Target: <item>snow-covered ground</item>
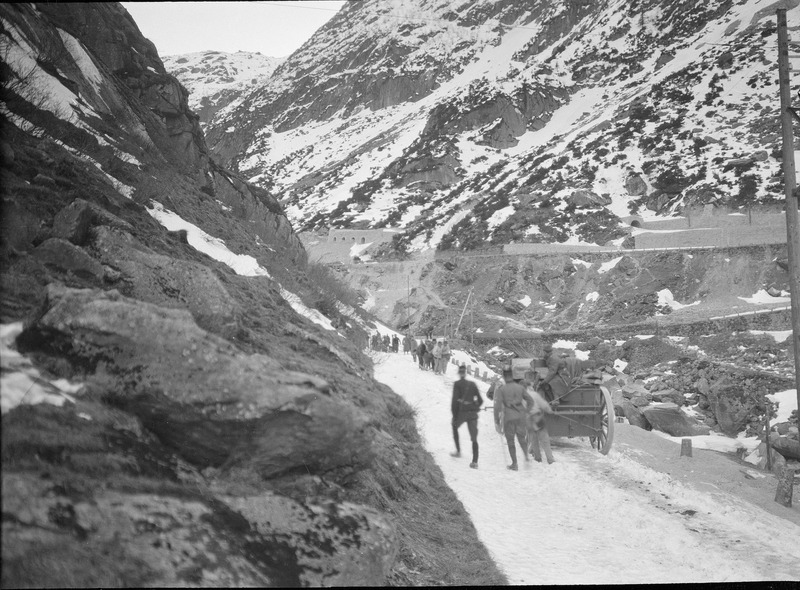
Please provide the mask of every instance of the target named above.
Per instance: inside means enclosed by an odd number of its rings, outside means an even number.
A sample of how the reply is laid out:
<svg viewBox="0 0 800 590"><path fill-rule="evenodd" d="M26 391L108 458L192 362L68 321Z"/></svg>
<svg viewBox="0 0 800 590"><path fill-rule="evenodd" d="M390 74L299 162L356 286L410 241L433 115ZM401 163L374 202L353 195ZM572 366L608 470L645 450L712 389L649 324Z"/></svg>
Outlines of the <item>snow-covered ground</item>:
<svg viewBox="0 0 800 590"><path fill-rule="evenodd" d="M595 452L584 439L553 438L554 464L520 461L520 472L507 471L508 450L494 428L491 410L481 412L479 422L480 457L478 470L468 469L470 444L466 427L461 427L462 458L448 456L454 449L450 424L450 401L456 369L450 364L444 377L416 368L408 354L374 353L376 378L402 396L417 411L417 424L423 441L473 520L480 537L512 584L623 584L800 580L800 518L795 514L800 508L787 509L794 520L781 517L777 507L769 511L707 483L708 492L690 484L693 472L684 461L680 467L691 477L687 483L635 460L643 451L627 444L615 444L607 456ZM705 473L699 456L696 460L698 474ZM483 394L489 385L476 381ZM673 445L656 437L654 444ZM633 429L638 434L649 437L653 434Z"/></svg>

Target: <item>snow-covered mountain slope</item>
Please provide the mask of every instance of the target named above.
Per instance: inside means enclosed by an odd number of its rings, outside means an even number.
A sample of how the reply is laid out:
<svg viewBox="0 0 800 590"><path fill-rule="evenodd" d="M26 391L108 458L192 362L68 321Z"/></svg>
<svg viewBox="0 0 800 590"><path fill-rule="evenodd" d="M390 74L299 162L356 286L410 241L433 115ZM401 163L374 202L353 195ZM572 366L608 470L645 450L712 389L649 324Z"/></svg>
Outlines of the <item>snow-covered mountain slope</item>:
<svg viewBox="0 0 800 590"><path fill-rule="evenodd" d="M283 58L268 57L258 53L240 51L233 53L208 50L200 52L162 57L166 70L177 78L190 92L189 105L200 117L201 127L211 119L218 110L226 106L230 101L256 87L264 84Z"/></svg>
<svg viewBox="0 0 800 590"><path fill-rule="evenodd" d="M405 231L397 246L416 249L432 246L458 248L526 241L603 243L625 237L620 218L630 214L673 215L688 205L712 204L733 209L758 205L779 207L782 200L775 8L786 7L793 32L800 21L799 1L746 0L736 3L709 3L702 0L658 1L510 0L461 3L444 0L363 1L347 3L328 24L276 69L267 86L256 88L217 113L209 127L209 147L254 182L274 191L297 228L398 226Z"/></svg>

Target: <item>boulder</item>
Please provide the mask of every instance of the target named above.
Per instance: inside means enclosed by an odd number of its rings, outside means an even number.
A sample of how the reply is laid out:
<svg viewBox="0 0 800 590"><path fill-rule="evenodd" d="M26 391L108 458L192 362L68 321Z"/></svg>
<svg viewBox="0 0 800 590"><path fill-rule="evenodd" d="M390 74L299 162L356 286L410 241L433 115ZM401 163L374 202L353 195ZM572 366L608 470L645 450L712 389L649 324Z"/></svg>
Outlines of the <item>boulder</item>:
<svg viewBox="0 0 800 590"><path fill-rule="evenodd" d="M707 379L701 376L695 384L695 387L698 392L704 396L708 396L710 389L710 385Z"/></svg>
<svg viewBox="0 0 800 590"><path fill-rule="evenodd" d="M524 310L525 306L521 302L513 300L508 299L503 302L503 308L510 313L517 314Z"/></svg>
<svg viewBox="0 0 800 590"><path fill-rule="evenodd" d="M579 208L593 208L605 206L611 204L611 199L600 195L588 189L577 189L566 199L568 204L571 204Z"/></svg>
<svg viewBox="0 0 800 590"><path fill-rule="evenodd" d="M771 433L770 438L770 442L774 450L781 454L785 458L788 460L800 460L800 442L787 436L782 436L775 433Z"/></svg>
<svg viewBox="0 0 800 590"><path fill-rule="evenodd" d="M717 56L717 66L721 69L727 69L732 67L734 63L734 54L730 51L726 51Z"/></svg>
<svg viewBox="0 0 800 590"><path fill-rule="evenodd" d="M710 388L708 395L708 401L712 410L717 423L723 433L729 436L736 436L746 425L750 415L757 414L757 400L752 396L748 396L743 382L727 376L716 381Z"/></svg>
<svg viewBox="0 0 800 590"><path fill-rule="evenodd" d="M29 251L44 232L41 216L35 214L13 200L4 198L2 202L2 215L0 215L0 239L4 248L9 247L19 251Z"/></svg>
<svg viewBox="0 0 800 590"><path fill-rule="evenodd" d="M684 396L679 392L670 388L662 389L657 392L652 394L652 398L654 402L670 402L675 404L679 407L684 405Z"/></svg>
<svg viewBox="0 0 800 590"><path fill-rule="evenodd" d="M99 227L92 230L94 249L102 262L121 273L126 285L122 289L125 295L152 303L189 309L200 327L226 337L236 332L240 312L239 307L221 282L209 267L198 263L173 258L155 253L127 233L108 227Z"/></svg>
<svg viewBox="0 0 800 590"><path fill-rule="evenodd" d="M647 184L640 174L632 174L625 179L625 188L628 194L632 196L642 196L646 194L647 190Z"/></svg>
<svg viewBox="0 0 800 590"><path fill-rule="evenodd" d="M347 472L361 468L372 461L371 441L374 434L363 414L351 406L332 399L326 381L303 373L285 370L275 361L261 354L245 355L229 342L198 327L188 311L161 307L127 298L114 291L80 290L50 284L41 314L17 339L18 349L54 359L55 364L66 358L83 373L82 378L105 393L116 406L137 416L165 445L195 466L246 469L264 479L301 469L315 474L339 469Z"/></svg>
<svg viewBox="0 0 800 590"><path fill-rule="evenodd" d="M710 428L702 425L682 411L675 403L657 403L641 409L644 416L652 426L654 428L676 437L689 436L706 435L710 433Z"/></svg>
<svg viewBox="0 0 800 590"><path fill-rule="evenodd" d="M133 228L130 224L114 215L103 208L90 203L82 199L77 199L69 205L60 210L56 215L53 222L53 236L67 240L77 245L84 245L88 238L91 227L97 225L105 225L125 231L132 232Z"/></svg>
<svg viewBox="0 0 800 590"><path fill-rule="evenodd" d="M646 396L647 391L642 383L635 382L625 384L622 388L622 394L624 398L630 399L636 396Z"/></svg>
<svg viewBox="0 0 800 590"><path fill-rule="evenodd" d="M53 235L58 238L64 239L77 245L83 245L86 241L94 216L93 211L89 203L81 199L78 199L57 213L54 219L53 226Z"/></svg>
<svg viewBox="0 0 800 590"><path fill-rule="evenodd" d="M773 286L770 286L767 290L767 292L770 296L775 297L780 297L783 295L782 294L781 290Z"/></svg>
<svg viewBox="0 0 800 590"><path fill-rule="evenodd" d="M647 430L652 430L652 427L642 411L628 400L624 400L622 409L625 416L631 425Z"/></svg>
<svg viewBox="0 0 800 590"><path fill-rule="evenodd" d="M82 248L62 239L56 238L50 238L34 249L32 255L46 267L57 273L71 275L91 283L100 283L104 275L104 270L102 265L88 254Z"/></svg>
<svg viewBox="0 0 800 590"><path fill-rule="evenodd" d="M741 158L734 158L727 161L724 166L724 171L732 168L748 168L752 166L753 162L752 158L748 157Z"/></svg>

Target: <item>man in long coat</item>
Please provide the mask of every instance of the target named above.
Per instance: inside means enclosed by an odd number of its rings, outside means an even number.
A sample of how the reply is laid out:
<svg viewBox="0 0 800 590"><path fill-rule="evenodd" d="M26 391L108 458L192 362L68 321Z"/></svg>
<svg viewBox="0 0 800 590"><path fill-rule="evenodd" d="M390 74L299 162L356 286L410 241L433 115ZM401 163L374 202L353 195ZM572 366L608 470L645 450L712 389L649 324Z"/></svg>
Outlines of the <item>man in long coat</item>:
<svg viewBox="0 0 800 590"><path fill-rule="evenodd" d="M459 378L454 384L451 407L452 415L452 430L456 450L451 456L461 457L458 429L466 421L472 445L472 460L470 464L471 468L477 469L478 465L479 446L477 441L478 425L478 412L483 402L482 398L476 384L472 381L466 379L466 365L461 365L458 370Z"/></svg>

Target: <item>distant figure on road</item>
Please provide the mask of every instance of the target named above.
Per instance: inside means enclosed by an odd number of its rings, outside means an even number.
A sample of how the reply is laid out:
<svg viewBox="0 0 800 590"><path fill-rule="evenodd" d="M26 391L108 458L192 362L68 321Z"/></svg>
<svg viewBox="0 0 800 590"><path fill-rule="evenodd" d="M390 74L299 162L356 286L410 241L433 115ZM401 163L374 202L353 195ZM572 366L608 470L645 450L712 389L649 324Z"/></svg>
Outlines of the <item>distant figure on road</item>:
<svg viewBox="0 0 800 590"><path fill-rule="evenodd" d="M420 341L419 345L417 349L417 354L419 366L420 369L424 369L425 357L427 349L425 341Z"/></svg>
<svg viewBox="0 0 800 590"><path fill-rule="evenodd" d="M434 365L434 358L432 353L434 345L433 341L429 340L426 340L425 345L424 366L427 369L433 369Z"/></svg>
<svg viewBox="0 0 800 590"><path fill-rule="evenodd" d="M441 341L437 340L433 348L432 353L434 360L434 374L441 374L441 368L442 348Z"/></svg>
<svg viewBox="0 0 800 590"><path fill-rule="evenodd" d="M442 347L441 360L442 358L441 374L446 374L447 367L450 361L451 355L452 354L447 339L443 339Z"/></svg>
<svg viewBox="0 0 800 590"><path fill-rule="evenodd" d="M527 407L533 407L533 399L524 386L514 381L511 367L506 367L503 372L505 384L496 389L494 396L494 417L496 428L505 435L512 463L507 468L516 471L518 467L515 443L515 435L522 450L524 458L528 460L527 423Z"/></svg>
<svg viewBox="0 0 800 590"><path fill-rule="evenodd" d="M408 354L408 353L413 351L415 347L415 342L411 335L407 334L403 340L403 350L404 354Z"/></svg>
<svg viewBox="0 0 800 590"><path fill-rule="evenodd" d="M451 407L452 415L452 430L456 451L450 455L457 457L461 457L458 429L466 421L472 446L472 460L470 464L471 468L477 469L478 465L479 447L477 440L478 428L478 412L483 404L483 400L475 383L466 379L466 365L461 365L458 370L459 378L454 384Z"/></svg>
<svg viewBox="0 0 800 590"><path fill-rule="evenodd" d="M399 351L399 343L400 343L399 339L396 334L394 334L391 341L392 349L393 352L396 353Z"/></svg>
<svg viewBox="0 0 800 590"><path fill-rule="evenodd" d="M391 350L391 342L390 338L388 334L387 334L383 336L382 344L383 342L383 351L387 352Z"/></svg>

